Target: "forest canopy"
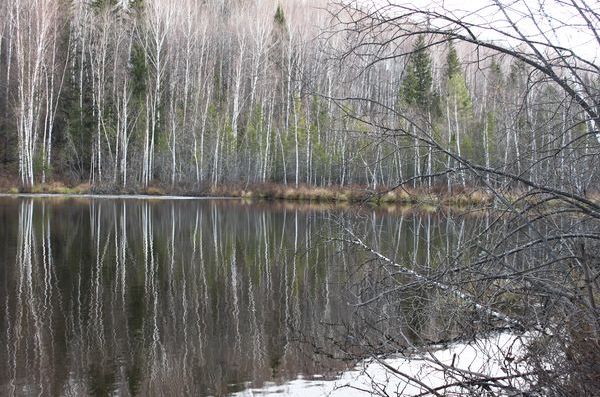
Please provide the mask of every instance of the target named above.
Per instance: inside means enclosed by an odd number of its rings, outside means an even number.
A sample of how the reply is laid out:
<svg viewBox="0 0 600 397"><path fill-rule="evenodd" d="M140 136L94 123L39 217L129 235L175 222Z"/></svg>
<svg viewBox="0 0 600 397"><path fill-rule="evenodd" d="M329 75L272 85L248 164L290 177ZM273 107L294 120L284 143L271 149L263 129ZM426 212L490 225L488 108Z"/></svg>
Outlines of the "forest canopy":
<svg viewBox="0 0 600 397"><path fill-rule="evenodd" d="M0 13L0 128L0 160L5 175L18 176L23 188L54 180L89 183L100 188L145 187L154 183L202 188L230 183L276 183L320 186L357 184L377 188L405 181L414 187L440 185L481 185L481 179L463 171L445 149L487 166L537 180L549 178L559 187L571 176L578 191L589 190L597 180L596 172L578 173L572 160L592 151L597 139L588 133L587 116L575 100L567 104L559 85L542 83L543 78L527 60L464 40L440 41L425 28L420 33L417 14L399 28L413 33L393 42L395 46L355 46L370 35L392 35L383 23L370 31L337 29L351 17L342 11L347 5L297 1L148 0L122 1L23 0L2 3ZM381 126L406 128L406 117L427 119L429 135L444 145L441 149L405 136L390 136ZM385 15L387 8L370 10L367 2L358 6L365 14L361 18ZM598 80L591 71L581 75L590 91L597 92ZM450 21L432 13L422 17L441 25ZM586 157L584 169L595 170L596 157ZM382 104L385 108L359 101L341 101L348 98L363 98ZM555 127L566 124L573 126L565 136ZM560 155L546 158L543 152L558 151Z"/></svg>

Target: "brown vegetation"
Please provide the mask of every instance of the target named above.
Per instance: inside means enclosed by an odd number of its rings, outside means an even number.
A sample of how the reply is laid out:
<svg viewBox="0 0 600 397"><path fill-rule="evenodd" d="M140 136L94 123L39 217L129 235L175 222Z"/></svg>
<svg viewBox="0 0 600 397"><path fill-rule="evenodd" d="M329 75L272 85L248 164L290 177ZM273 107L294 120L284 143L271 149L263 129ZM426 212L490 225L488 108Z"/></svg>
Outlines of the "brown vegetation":
<svg viewBox="0 0 600 397"><path fill-rule="evenodd" d="M151 184L147 187L125 188L110 186L94 186L87 183L80 183L56 181L36 185L31 188L20 187L18 181L1 175L0 180L0 193L17 194L61 194L65 195L96 194L144 195L155 196L173 195L207 197L230 197L254 200L264 200L271 201L278 200L317 203L354 204L367 203L371 205L386 206L406 205L436 208L442 207L465 208L487 208L500 205L491 193L475 187L453 187L449 193L446 187L435 186L431 188L398 187L394 188L381 187L375 190L360 185L320 187L301 184L297 186L271 183L245 185L223 184L213 187L198 187L183 185L170 186L158 183ZM508 201L518 206L539 204L543 200L535 195L528 195L518 190L504 194ZM590 193L589 199L596 202L600 200L600 193ZM554 202L548 201L545 206L552 206Z"/></svg>
<svg viewBox="0 0 600 397"><path fill-rule="evenodd" d="M343 187L339 186L317 187L306 185L293 186L292 185L272 184L257 184L243 187L239 186L223 185L210 190L210 196L221 196L271 200L283 200L325 202L337 202L358 203L365 202L377 204L412 204L462 206L484 206L492 203L492 196L485 192L474 188L470 189L461 188L450 193L439 189L413 188L391 188L382 187L376 190L369 189L364 186L356 185Z"/></svg>

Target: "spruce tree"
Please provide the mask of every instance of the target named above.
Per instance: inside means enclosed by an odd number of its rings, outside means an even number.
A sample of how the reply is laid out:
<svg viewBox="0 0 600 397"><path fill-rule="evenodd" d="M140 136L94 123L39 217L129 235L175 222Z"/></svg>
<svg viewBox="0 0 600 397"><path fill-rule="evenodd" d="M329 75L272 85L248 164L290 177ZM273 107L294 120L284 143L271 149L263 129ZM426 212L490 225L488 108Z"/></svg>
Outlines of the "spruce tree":
<svg viewBox="0 0 600 397"><path fill-rule="evenodd" d="M426 47L426 43L423 36L419 36L412 53L407 66L406 76L403 82L403 99L407 104L416 106L423 111L429 111L433 102L432 85L431 59Z"/></svg>
<svg viewBox="0 0 600 397"><path fill-rule="evenodd" d="M276 11L274 18L275 23L282 28L285 29L286 25L286 20L283 9L282 9L281 5L278 5Z"/></svg>
<svg viewBox="0 0 600 397"><path fill-rule="evenodd" d="M473 150L472 123L472 103L469 91L468 91L465 78L458 55L454 46L450 42L447 58L447 96L446 101L454 120L452 124L448 126L449 131L454 130L450 140L451 146L456 146L457 153L459 156L463 155L470 156ZM460 173L463 185L465 184L464 174Z"/></svg>
<svg viewBox="0 0 600 397"><path fill-rule="evenodd" d="M450 42L448 51L447 60L447 64L446 77L450 80L455 76L461 73L460 61L458 57L457 52L452 42Z"/></svg>
<svg viewBox="0 0 600 397"><path fill-rule="evenodd" d="M447 95L457 101L458 109L461 114L463 114L472 108L471 98L467 88L465 79L456 50L450 42L447 58Z"/></svg>

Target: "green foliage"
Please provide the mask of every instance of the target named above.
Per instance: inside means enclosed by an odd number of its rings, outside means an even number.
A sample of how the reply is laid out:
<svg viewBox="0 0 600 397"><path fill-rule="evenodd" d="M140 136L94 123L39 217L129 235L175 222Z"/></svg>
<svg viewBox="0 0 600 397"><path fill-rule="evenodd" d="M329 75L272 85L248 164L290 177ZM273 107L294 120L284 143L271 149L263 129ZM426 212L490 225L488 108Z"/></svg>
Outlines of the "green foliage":
<svg viewBox="0 0 600 397"><path fill-rule="evenodd" d="M474 137L472 131L467 130L467 133L461 136L461 145L462 155L468 158L472 159L476 157L481 157L481 153L475 150L475 144Z"/></svg>
<svg viewBox="0 0 600 397"><path fill-rule="evenodd" d="M58 116L64 124L62 134L57 134L56 139L60 141L61 145L59 150L63 153L57 153L57 147L53 152L54 159L65 158L62 173L67 169L72 173L80 177L86 175L91 161L93 136L95 130L96 122L93 111L94 107L93 100L91 76L84 72L82 81L83 87L79 87L79 74L69 74L65 81L62 93L62 99L59 103ZM76 65L75 71L81 66Z"/></svg>
<svg viewBox="0 0 600 397"><path fill-rule="evenodd" d="M464 77L461 73L452 77L448 82L448 93L451 98L456 101L458 108L459 113L463 115L471 111L472 107L472 103L470 95L468 90L466 84Z"/></svg>
<svg viewBox="0 0 600 397"><path fill-rule="evenodd" d="M426 48L425 38L420 35L413 49L413 52L409 60L407 67L406 75L403 82L403 99L407 104L416 106L422 110L427 111L431 109L433 103L432 86L431 58Z"/></svg>
<svg viewBox="0 0 600 397"><path fill-rule="evenodd" d="M472 108L472 103L470 95L466 85L465 78L460 64L460 60L453 45L450 45L447 58L447 94L458 108L458 112L463 116L466 116L468 112L470 112Z"/></svg>
<svg viewBox="0 0 600 397"><path fill-rule="evenodd" d="M469 92L466 83L460 60L453 45L450 45L447 56L446 85L446 104L450 109L450 111L457 120L454 121L461 124L460 143L462 154L471 159L475 152L473 131L476 129L473 123L472 100ZM453 147L457 141L457 136L452 135L450 141Z"/></svg>
<svg viewBox="0 0 600 397"><path fill-rule="evenodd" d="M138 43L135 43L132 47L130 58L131 69L130 70L132 89L133 96L137 102L143 102L146 91L146 81L148 74L145 49Z"/></svg>
<svg viewBox="0 0 600 397"><path fill-rule="evenodd" d="M301 168L309 168L311 180L320 183L362 183L366 180L364 162L371 164L382 158L378 171L389 184L402 171L402 178L411 176L418 160L422 172L427 166L428 145L415 149L413 137L387 137L378 149L374 143L373 128L357 118L398 125L399 136L411 126L402 117L418 123L429 136L475 161L481 161L487 151L494 166L501 164L507 143L506 159L512 161L517 154L500 134L509 122L524 153L533 142L538 146L558 144L559 123L576 121L570 132L576 137L588 133L583 117L574 105L559 113L546 104L559 104L564 98L559 85L536 84L534 91L528 91L530 66L505 55L488 58L484 85L476 82L485 98L479 97L477 117L467 83L484 77L470 66L467 71L458 54L459 42L434 47L427 34L416 38L399 85L390 93L386 88L396 83L398 65L375 66L372 76L352 82L346 69L332 70L325 57L313 58L322 49L290 39L283 0L270 11L271 37L264 37L266 48L244 50L242 84L257 83L251 102L246 99L248 91L242 90L236 131L232 130L232 89L239 47L227 45L227 40L205 46L196 40L211 40L231 25L225 20L201 34L199 29L188 41L179 36L179 29L169 31L161 53L164 68L154 67L147 48L150 32L143 12L145 0L126 0L122 10L123 0L88 0L86 6L92 17L87 41L69 39L70 25L65 23L58 46L56 67L47 70L46 78L54 75L57 88L65 64L64 86L60 85L57 116L53 126L51 166L46 169L39 140L33 164L36 175L42 170L55 172L58 177L88 179L94 158L102 162L103 180L109 178L115 164L121 168L113 154L126 152L127 183L136 183L141 173L146 127L156 121L152 173L161 176L154 168L170 169L171 120L177 124L176 165L181 182L195 181L194 160L199 162L203 179L216 172L222 180L237 181L238 175L250 181L283 174L294 175L296 150L299 154ZM16 170L17 163L17 133L10 98L17 98L16 84L5 84L7 94L0 96L0 137L0 158ZM328 101L310 93L319 91L342 97L351 92L379 95L384 104L395 100L400 114L386 118L355 101ZM446 155L433 151L434 171L441 171L447 164ZM99 34L106 35L106 60L102 76L97 61L105 48L100 45ZM159 78L157 114L147 108ZM600 88L600 78L588 81L591 98ZM44 95L51 91L48 85L41 88L40 121L44 110ZM440 70L433 71L433 56L445 58ZM135 34L130 48L124 41L127 34ZM99 130L102 159L96 156ZM524 106L522 94L535 92ZM398 155L387 152L391 139ZM208 118L204 119L205 100L209 102ZM167 106L171 94L177 105ZM575 145L592 144L581 138ZM253 63L256 58L259 64L256 76ZM218 146L218 165L213 161ZM488 136L488 147L484 146L483 136ZM186 106L186 117L183 121L183 102ZM545 139L546 130L553 139ZM230 18L224 11L219 17ZM107 26L105 18L113 19ZM308 173L301 170L302 179Z"/></svg>
<svg viewBox="0 0 600 397"><path fill-rule="evenodd" d="M164 130L162 124L163 123L157 122L154 137L155 150L157 155L165 154L169 154L170 137L169 133Z"/></svg>
<svg viewBox="0 0 600 397"><path fill-rule="evenodd" d="M92 0L90 4L90 5L93 9L100 10L110 9L115 7L119 4L117 0Z"/></svg>
<svg viewBox="0 0 600 397"><path fill-rule="evenodd" d="M138 11L142 11L144 8L144 0L129 0L129 7L133 10Z"/></svg>
<svg viewBox="0 0 600 397"><path fill-rule="evenodd" d="M45 160L43 155L41 151L38 151L34 156L33 163L33 167L35 175L36 174L40 171L40 173L43 169L45 165Z"/></svg>
<svg viewBox="0 0 600 397"><path fill-rule="evenodd" d="M286 19L284 13L284 12L280 4L278 4L274 17L274 23L281 27L285 29L287 25L286 23Z"/></svg>
<svg viewBox="0 0 600 397"><path fill-rule="evenodd" d="M447 60L447 64L446 77L450 80L455 76L461 73L461 67L457 52L452 42L450 42L448 51Z"/></svg>
<svg viewBox="0 0 600 397"><path fill-rule="evenodd" d="M245 131L244 137L246 141L247 149L252 151L259 152L262 137L266 134L266 130L264 130L264 116L259 105L255 105L248 116L248 122Z"/></svg>
<svg viewBox="0 0 600 397"><path fill-rule="evenodd" d="M501 86L504 78L503 77L502 71L500 65L496 60L497 59L493 58L490 67L490 79L492 83L491 86L492 89L499 89Z"/></svg>
<svg viewBox="0 0 600 397"><path fill-rule="evenodd" d="M220 107L225 105L227 88L226 83L222 77L219 69L223 67L223 60L218 60L220 61L215 63L215 71L213 74L214 100Z"/></svg>

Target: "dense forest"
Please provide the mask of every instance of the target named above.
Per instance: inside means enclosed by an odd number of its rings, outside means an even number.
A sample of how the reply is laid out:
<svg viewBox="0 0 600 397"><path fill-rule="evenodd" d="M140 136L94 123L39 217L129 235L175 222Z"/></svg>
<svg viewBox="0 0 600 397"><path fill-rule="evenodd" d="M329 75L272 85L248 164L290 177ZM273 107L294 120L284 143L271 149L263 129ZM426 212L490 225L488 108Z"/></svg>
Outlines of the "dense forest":
<svg viewBox="0 0 600 397"><path fill-rule="evenodd" d="M137 369L137 348L147 352L149 385L155 381L156 368L167 370L164 382L184 388L206 368L190 366L180 347L202 350L213 343L200 337L203 328L226 341L214 354L235 358L246 330L256 334L260 323L276 336L251 339L285 352L292 340L303 342L302 354L311 351L349 363L395 353L428 361L415 375L385 364L384 381L368 386L387 396L386 385L395 377L418 387L418 395L600 396L600 9L597 0L237 0L0 0L0 188L1 193L0 250L8 265L0 268L0 293L7 291L3 320L9 356L10 380L0 381L0 391L32 393L47 375L43 370L21 383L21 368L43 368L45 352L75 361L79 373L83 359L43 347L44 337L82 352L80 340L92 339L86 357L122 341ZM455 357L439 361L429 348L466 338L479 345L480 337L501 332L521 340L524 349L505 348L497 373L487 373L490 349L479 367L455 367ZM411 203L415 206L363 207L200 199L236 190L241 197L279 198L246 193L258 190L326 192L328 201ZM325 315L326 348L288 333L307 310L307 335L328 306L340 317L337 324ZM53 185L77 192L137 194L174 193L194 197L50 197L19 197L16 193L51 192ZM125 372L119 352L105 381L125 387ZM136 310L149 320L140 328L137 319L118 332L106 325L129 321L128 310ZM285 354L278 354L259 379L276 378ZM159 306L174 342L161 348ZM233 332L205 327L217 315ZM228 361L207 360L210 379L220 379L214 370ZM437 327L448 337L440 341L421 331ZM439 374L441 385L428 385L425 374ZM329 306L329 286L332 298L337 292L341 306ZM172 361L164 359L172 344Z"/></svg>
<svg viewBox="0 0 600 397"><path fill-rule="evenodd" d="M110 188L157 185L204 188L221 184L274 182L283 184L396 186L402 180L413 186L500 184L502 179L479 178L468 172L451 156L424 141L390 133L378 125L410 129L407 119L425 121L427 134L459 156L494 169L565 188L564 180L576 181L567 188L586 192L597 180L597 172L579 173L582 167L593 170L595 157L590 155L598 143L579 105L553 84L546 84L525 61L465 43L434 43L435 38L423 33L404 40L392 50L355 51L362 32L339 29L342 17L338 6L316 1L184 0L17 0L0 4L0 159L5 175L19 176L22 188L58 180ZM598 81L585 81L597 91Z"/></svg>

